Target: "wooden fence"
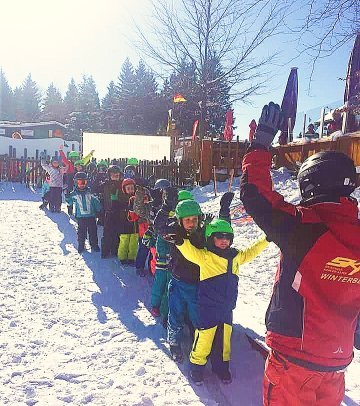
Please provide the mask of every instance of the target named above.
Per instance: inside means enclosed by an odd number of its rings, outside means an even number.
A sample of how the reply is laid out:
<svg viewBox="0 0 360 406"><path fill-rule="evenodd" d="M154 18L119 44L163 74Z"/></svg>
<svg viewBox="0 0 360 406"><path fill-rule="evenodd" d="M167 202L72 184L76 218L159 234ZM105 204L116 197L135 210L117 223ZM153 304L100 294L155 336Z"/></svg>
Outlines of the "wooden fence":
<svg viewBox="0 0 360 406"><path fill-rule="evenodd" d="M153 174L156 179L164 178L168 179L175 185L179 187L191 186L195 183L194 167L192 161L183 161L179 163L174 162L170 162L165 159L161 161L140 161L138 168L139 174L147 179ZM39 160L31 159L21 159L5 157L0 157L0 181L7 181L24 183L28 186L30 185L40 187L43 181L44 173ZM126 159L114 160L110 163L117 163L122 170L126 165Z"/></svg>
<svg viewBox="0 0 360 406"><path fill-rule="evenodd" d="M297 170L301 164L310 156L318 152L326 150L332 150L342 152L349 156L354 162L356 166L360 168L360 132L344 136L342 136L335 140L324 139L303 143L294 143L276 147L275 162L276 167L286 167L291 170ZM357 176L357 184L360 185L360 173Z"/></svg>

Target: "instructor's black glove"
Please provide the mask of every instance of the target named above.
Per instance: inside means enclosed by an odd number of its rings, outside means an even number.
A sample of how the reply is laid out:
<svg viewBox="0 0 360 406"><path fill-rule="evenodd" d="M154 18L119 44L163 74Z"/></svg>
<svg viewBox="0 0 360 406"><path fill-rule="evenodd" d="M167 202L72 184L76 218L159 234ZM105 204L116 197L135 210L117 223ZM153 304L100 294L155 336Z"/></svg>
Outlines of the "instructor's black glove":
<svg viewBox="0 0 360 406"><path fill-rule="evenodd" d="M272 102L268 103L270 104L264 106L262 110L261 116L259 119L258 125L254 137L254 143L260 144L268 149L273 141L276 134L280 128L283 120L283 115L281 109L279 105Z"/></svg>
<svg viewBox="0 0 360 406"><path fill-rule="evenodd" d="M219 216L223 218L225 217L229 218L230 216L230 206L234 197L234 193L232 192L225 192L220 201L220 207Z"/></svg>

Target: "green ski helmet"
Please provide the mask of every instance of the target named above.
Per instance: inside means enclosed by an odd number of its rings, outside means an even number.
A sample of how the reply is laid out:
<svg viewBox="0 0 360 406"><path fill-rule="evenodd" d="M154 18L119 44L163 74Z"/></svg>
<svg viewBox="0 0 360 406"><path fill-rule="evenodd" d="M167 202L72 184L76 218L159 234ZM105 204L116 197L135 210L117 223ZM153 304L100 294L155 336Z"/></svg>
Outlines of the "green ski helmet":
<svg viewBox="0 0 360 406"><path fill-rule="evenodd" d="M77 166L84 166L84 164L82 160L78 160L74 162L74 166L76 167Z"/></svg>
<svg viewBox="0 0 360 406"><path fill-rule="evenodd" d="M127 161L127 165L129 165L138 166L139 164L139 162L137 158L128 158Z"/></svg>
<svg viewBox="0 0 360 406"><path fill-rule="evenodd" d="M231 237L230 239L232 243L234 232L232 226L227 221L219 219L213 219L210 223L206 225L205 232L205 236L207 241L211 236L214 236L215 234L230 235Z"/></svg>
<svg viewBox="0 0 360 406"><path fill-rule="evenodd" d="M191 192L187 190L181 190L179 191L178 192L178 200L179 202L185 200L194 200L194 198Z"/></svg>
<svg viewBox="0 0 360 406"><path fill-rule="evenodd" d="M109 166L107 161L102 159L102 160L99 161L97 165L98 169L100 167L104 167L108 168L108 166Z"/></svg>
<svg viewBox="0 0 360 406"><path fill-rule="evenodd" d="M202 212L200 206L195 200L188 199L186 200L180 201L177 205L175 211L175 215L178 220L182 219L182 218L194 216L198 216L202 215Z"/></svg>
<svg viewBox="0 0 360 406"><path fill-rule="evenodd" d="M80 156L79 152L75 151L71 151L68 156L68 158L72 159L76 159L79 160Z"/></svg>

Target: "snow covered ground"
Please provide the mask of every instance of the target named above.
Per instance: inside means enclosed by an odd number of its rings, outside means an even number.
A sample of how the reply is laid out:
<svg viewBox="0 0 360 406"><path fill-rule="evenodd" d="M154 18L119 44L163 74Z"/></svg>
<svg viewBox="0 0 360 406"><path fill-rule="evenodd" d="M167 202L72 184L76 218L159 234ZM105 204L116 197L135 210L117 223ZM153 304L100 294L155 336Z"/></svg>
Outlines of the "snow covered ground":
<svg viewBox="0 0 360 406"><path fill-rule="evenodd" d="M231 385L221 386L208 370L203 388L189 384L187 362L179 367L170 360L163 327L152 318L149 312L151 279L137 277L132 267L122 267L115 259L101 260L99 253L77 254L75 222L64 213L58 214L45 213L38 209L40 194L17 184L0 184L0 316L1 324L0 405L7 405L144 405L188 405L261 406L261 389L263 361L260 355L251 349L244 333L263 336L265 311L271 294L273 277L278 259L278 248L272 244L253 262L243 267L240 276L238 305L235 312L231 367L234 379ZM347 390L344 404L351 406L360 404L360 355L358 351L347 375ZM217 213L221 194L227 189L227 183L218 184L219 194L215 199L211 185L197 189L193 192L205 212ZM296 202L298 198L296 183L287 172L281 170L274 173L275 186L289 201ZM252 223L240 223L234 226L236 231L235 245L245 247L260 235L261 231ZM234 205L239 202L238 184L236 179ZM360 202L360 191L356 190L356 196Z"/></svg>

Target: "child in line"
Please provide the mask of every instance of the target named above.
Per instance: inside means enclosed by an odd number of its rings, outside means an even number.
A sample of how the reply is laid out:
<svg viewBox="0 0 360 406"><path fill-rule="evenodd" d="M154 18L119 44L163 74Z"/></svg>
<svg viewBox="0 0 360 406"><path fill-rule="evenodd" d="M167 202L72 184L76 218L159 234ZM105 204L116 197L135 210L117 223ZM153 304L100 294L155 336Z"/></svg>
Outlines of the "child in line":
<svg viewBox="0 0 360 406"><path fill-rule="evenodd" d="M48 207L50 199L50 185L49 187L50 178L49 174L46 174L42 187L42 203L39 208L41 209L45 209Z"/></svg>
<svg viewBox="0 0 360 406"><path fill-rule="evenodd" d="M51 159L51 163L47 164L44 159L44 154L41 154L41 165L44 170L49 174L50 178L49 183L50 189L49 193L50 199L50 211L60 213L61 211L62 196L63 184L63 175L67 172L68 166L60 167L58 158L56 156Z"/></svg>
<svg viewBox="0 0 360 406"><path fill-rule="evenodd" d="M210 355L212 366L212 370L224 384L232 383L232 378L229 368L232 326L232 312L236 305L238 290L238 284L239 266L250 261L259 255L268 244L265 237L243 251L231 247L234 235L233 229L227 221L219 219L215 219L206 226L205 235L207 242L207 248L199 249L192 245L187 236L183 231L181 227L177 227L175 243L177 247L186 259L200 266L200 278L198 295L199 319L190 356L190 377L196 385L202 385L204 369Z"/></svg>
<svg viewBox="0 0 360 406"><path fill-rule="evenodd" d="M135 264L135 259L137 254L138 242L138 230L136 218L133 215L133 207L135 191L135 181L130 178L122 180L122 194L118 195L115 205L116 205L119 219L119 229L118 227L119 236L118 257L121 263L131 265ZM111 197L115 199L115 196Z"/></svg>
<svg viewBox="0 0 360 406"><path fill-rule="evenodd" d="M121 187L123 175L120 169L117 165L112 165L108 168L107 175L107 179L104 183L100 184L96 192L97 195L101 195L103 199L104 215L104 222L103 237L101 243L101 257L106 258L110 256L117 256L119 242L118 225L119 221L116 210L116 202L118 198L122 194Z"/></svg>
<svg viewBox="0 0 360 406"><path fill-rule="evenodd" d="M142 186L137 185L136 190L134 202L134 211L137 217L139 231L138 250L135 263L137 276L138 275L142 277L146 276L145 267L146 261L148 257L149 253L149 247L143 243L143 238L145 234L148 230L150 222L150 210L151 206L150 197L150 193L148 189Z"/></svg>
<svg viewBox="0 0 360 406"><path fill-rule="evenodd" d="M77 172L74 177L75 187L74 189L66 199L68 206L72 206L75 205L75 215L78 225L78 252L81 253L85 250L85 241L88 233L92 251L99 252L97 229L96 220L96 216L101 210L101 205L99 201L90 191L88 184L88 179L86 173L82 172Z"/></svg>

